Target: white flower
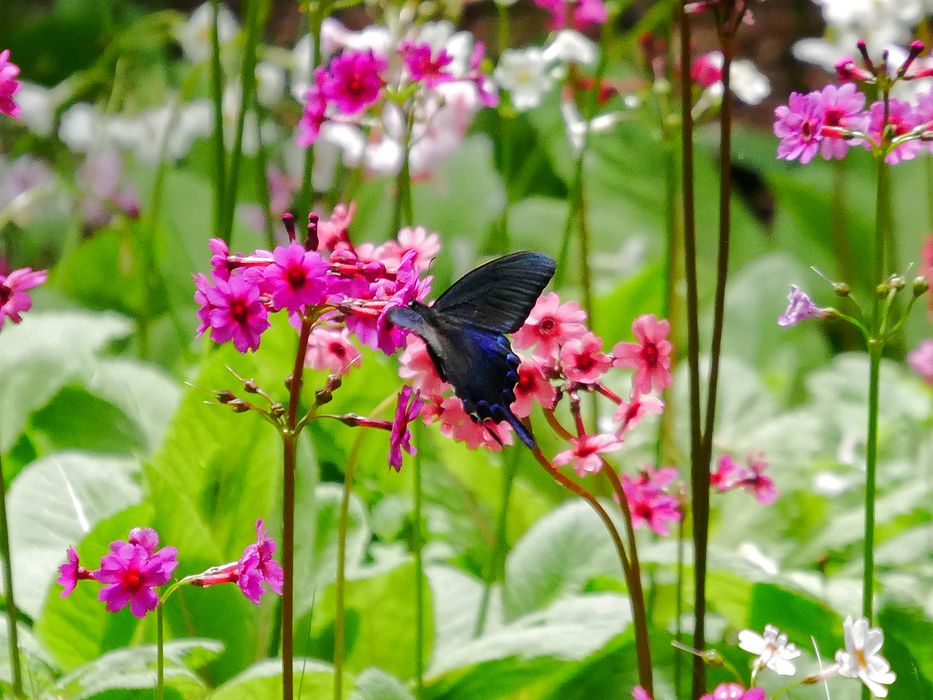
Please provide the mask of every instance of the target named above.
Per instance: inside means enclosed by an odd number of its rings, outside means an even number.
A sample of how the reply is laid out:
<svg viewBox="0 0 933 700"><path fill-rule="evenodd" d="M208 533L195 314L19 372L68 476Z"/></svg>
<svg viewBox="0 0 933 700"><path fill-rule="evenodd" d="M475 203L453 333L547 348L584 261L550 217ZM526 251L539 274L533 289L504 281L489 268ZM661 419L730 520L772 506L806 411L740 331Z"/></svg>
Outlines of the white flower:
<svg viewBox="0 0 933 700"><path fill-rule="evenodd" d="M79 102L71 106L62 116L59 131L59 138L73 151L85 153L95 147L105 143L105 135L109 129L108 118L93 105Z"/></svg>
<svg viewBox="0 0 933 700"><path fill-rule="evenodd" d="M256 96L260 104L267 107L273 106L280 100L284 92L285 80L284 70L276 64L266 61L260 61L255 68L255 82Z"/></svg>
<svg viewBox="0 0 933 700"><path fill-rule="evenodd" d="M594 66L598 56L598 48L596 44L582 34L572 29L564 29L557 32L554 37L544 50L544 57L546 61L557 61L563 63L575 63L586 66Z"/></svg>
<svg viewBox="0 0 933 700"><path fill-rule="evenodd" d="M567 137L574 155L578 157L583 149L587 129L590 134L607 132L617 123L623 119L625 115L621 112L612 112L597 116L587 123L583 119L574 101L570 100L561 100L561 113L564 120Z"/></svg>
<svg viewBox="0 0 933 700"><path fill-rule="evenodd" d="M884 638L881 628L869 628L868 620L864 617L854 621L848 616L844 623L845 649L836 651L835 659L839 667L839 675L860 679L875 697L887 697L888 691L884 686L891 684L896 680L896 675L890 669L889 663L879 654Z"/></svg>
<svg viewBox="0 0 933 700"><path fill-rule="evenodd" d="M801 653L794 644L789 644L787 635L780 633L777 628L770 624L765 627L763 636L749 630L742 630L739 634L739 647L748 652L759 656L754 663L754 673L766 667L778 674L787 676L794 675L796 669L791 660L799 657Z"/></svg>
<svg viewBox="0 0 933 700"><path fill-rule="evenodd" d="M513 105L517 110L522 111L537 107L540 103L543 93L550 89L552 81L548 71L548 63L545 59L541 50L536 48L529 48L522 50L505 49L493 74L495 82L510 93Z"/></svg>
<svg viewBox="0 0 933 700"><path fill-rule="evenodd" d="M197 63L205 61L210 57L212 50L212 42L211 38L213 19L213 10L210 2L206 2L196 9L185 23L176 30L176 38L184 53L192 62ZM218 11L218 38L221 46L232 40L239 30L239 26L234 15L225 5L221 4Z"/></svg>
<svg viewBox="0 0 933 700"><path fill-rule="evenodd" d="M21 81L21 88L16 95L16 101L20 108L20 121L26 125L30 130L41 136L48 136L52 131L56 109L67 97L67 88L64 83L52 89L37 84Z"/></svg>

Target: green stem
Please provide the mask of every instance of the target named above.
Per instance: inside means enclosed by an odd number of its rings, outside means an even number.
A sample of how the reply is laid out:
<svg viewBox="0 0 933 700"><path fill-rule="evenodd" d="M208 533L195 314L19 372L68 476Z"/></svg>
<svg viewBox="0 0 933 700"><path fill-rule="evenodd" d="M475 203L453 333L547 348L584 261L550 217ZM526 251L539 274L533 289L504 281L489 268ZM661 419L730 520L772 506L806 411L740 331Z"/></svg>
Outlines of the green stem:
<svg viewBox="0 0 933 700"><path fill-rule="evenodd" d="M157 683L155 696L157 700L163 700L164 694L164 625L163 602L160 600L157 606Z"/></svg>
<svg viewBox="0 0 933 700"><path fill-rule="evenodd" d="M343 667L345 655L345 593L346 571L346 542L348 527L350 493L363 435L361 432L356 438L348 456L345 472L338 519L337 564L337 572L335 584L335 609L333 665L334 671L334 700L342 700Z"/></svg>
<svg viewBox="0 0 933 700"><path fill-rule="evenodd" d="M302 318L293 370L288 382L289 396L285 425L282 430L283 446L283 533L282 538L283 580L281 638L282 642L282 666L283 700L293 700L293 662L294 646L293 633L294 611L294 551L295 485L298 430L297 426L304 365L312 323L310 319Z"/></svg>
<svg viewBox="0 0 933 700"><path fill-rule="evenodd" d="M497 12L497 56L501 57L502 53L509 48L510 40L510 19L508 9L504 3L497 2L495 5Z"/></svg>
<svg viewBox="0 0 933 700"><path fill-rule="evenodd" d="M19 653L18 634L18 614L14 594L11 552L9 538L8 519L6 505L6 485L2 465L2 457L0 457L0 556L2 560L5 598L8 620L8 637L10 661L12 676L13 694L18 698L25 697L23 693L21 662Z"/></svg>
<svg viewBox="0 0 933 700"><path fill-rule="evenodd" d="M422 522L423 516L422 511L423 499L421 454L420 450L412 456L412 462L414 481L414 510L413 545L415 565L415 607L416 617L415 640L415 662L416 698L422 698L424 694L424 651L425 641L424 618L425 608L424 597L423 541ZM420 422L415 422L412 427L414 441L420 445Z"/></svg>
<svg viewBox="0 0 933 700"><path fill-rule="evenodd" d="M502 472L502 481L501 502L496 524L494 541L476 622L474 628L473 637L480 637L485 629L492 592L495 582L504 578L503 567L505 556L507 533L508 509L513 485L519 462L519 450L515 449L511 451L505 467Z"/></svg>
<svg viewBox="0 0 933 700"><path fill-rule="evenodd" d="M213 16L211 30L211 87L214 115L214 159L215 163L214 186L214 214L213 225L214 231L220 234L225 210L226 171L222 105L223 93L223 79L218 28L218 19L220 8L220 0L212 0Z"/></svg>
<svg viewBox="0 0 933 700"><path fill-rule="evenodd" d="M309 0L307 9L309 28L309 34L311 38L311 51L309 73L312 83L314 80L314 71L320 64L322 59L321 46L321 30L325 9L318 0ZM298 204L299 211L310 211L313 207L313 185L314 149L312 145L305 150L303 175Z"/></svg>
<svg viewBox="0 0 933 700"><path fill-rule="evenodd" d="M393 221L393 230L388 233L393 238L401 227L413 225L412 185L410 167L410 152L412 131L414 122L414 105L409 104L406 116L406 125L403 140L402 159L401 168L397 177L397 196Z"/></svg>

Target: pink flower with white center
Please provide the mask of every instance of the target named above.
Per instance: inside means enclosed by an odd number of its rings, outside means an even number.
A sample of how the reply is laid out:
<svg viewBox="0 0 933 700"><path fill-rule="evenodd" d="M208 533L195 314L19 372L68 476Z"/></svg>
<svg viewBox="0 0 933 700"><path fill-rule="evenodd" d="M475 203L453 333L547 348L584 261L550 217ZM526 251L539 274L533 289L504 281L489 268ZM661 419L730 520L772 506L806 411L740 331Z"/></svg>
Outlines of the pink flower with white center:
<svg viewBox="0 0 933 700"><path fill-rule="evenodd" d="M626 497L632 518L633 527L637 528L646 525L657 534L663 536L669 535L669 524L680 521L683 517L678 499L664 492L664 489L676 475L676 470L668 468L655 471L649 469L643 470L637 479L633 479L627 475L622 475L621 481L623 491ZM616 493L613 498L618 499L620 495Z"/></svg>
<svg viewBox="0 0 933 700"><path fill-rule="evenodd" d="M271 295L273 308L277 310L284 308L291 312L297 312L307 305L319 304L326 298L328 291L327 277L328 265L316 251L306 251L300 243L292 243L287 246L276 247L273 252L274 263L267 266L263 272L263 291Z"/></svg>
<svg viewBox="0 0 933 700"><path fill-rule="evenodd" d="M924 380L928 384L933 385L933 339L928 338L924 340L913 350L907 355L907 360L912 369L918 373Z"/></svg>
<svg viewBox="0 0 933 700"><path fill-rule="evenodd" d="M399 393L395 417L392 424L389 443L390 447L388 463L396 472L400 471L402 464L402 450L414 456L418 450L411 444L412 437L408 425L420 415L425 402L421 400L418 392L412 390L411 386L405 385Z"/></svg>
<svg viewBox="0 0 933 700"><path fill-rule="evenodd" d="M785 327L791 327L797 325L800 321L812 318L825 318L829 310L818 307L814 304L807 294L792 284L788 296L788 305L784 313L779 316L778 325Z"/></svg>
<svg viewBox="0 0 933 700"><path fill-rule="evenodd" d="M320 135L321 128L326 120L327 98L324 92L324 86L328 78L328 72L323 68L318 68L315 73L315 83L304 92L304 109L298 126L297 145L306 148L314 144Z"/></svg>
<svg viewBox="0 0 933 700"><path fill-rule="evenodd" d="M808 163L818 152L822 138L822 130L824 123L824 111L822 98L819 92L805 94L792 92L786 105L781 105L775 109L774 133L781 140L777 150L777 158L788 160L799 160L804 164Z"/></svg>
<svg viewBox="0 0 933 700"><path fill-rule="evenodd" d="M321 327L317 327L310 333L306 358L306 365L316 370L327 370L335 374L347 374L352 366L359 366L361 361L360 351L351 343L346 330L332 330Z"/></svg>
<svg viewBox="0 0 933 700"><path fill-rule="evenodd" d="M513 433L510 425L506 422L496 423L492 420L476 421L465 411L459 398L452 396L442 400L438 407L436 419L440 421L440 431L444 436L464 443L468 449L474 450L481 446L495 452L500 451L504 445L511 445L513 441ZM435 419L431 415L434 411L425 407L427 414L424 418L426 422L431 422Z"/></svg>
<svg viewBox="0 0 933 700"><path fill-rule="evenodd" d="M707 693L701 696L698 700L767 700L764 690L758 687L751 688L747 690L740 684L732 682L726 682L718 685L712 693Z"/></svg>
<svg viewBox="0 0 933 700"><path fill-rule="evenodd" d="M536 346L534 353L536 360L551 361L558 356L561 345L572 339L580 338L588 332L585 325L586 313L576 302L561 303L557 293L552 292L539 297L523 326L512 336L515 347L521 349Z"/></svg>
<svg viewBox="0 0 933 700"><path fill-rule="evenodd" d="M556 389L546 377L540 364L533 359L523 361L517 370L518 378L514 390L516 399L511 405L512 412L521 419L529 416L535 403L540 403L544 409L553 409L556 398Z"/></svg>
<svg viewBox="0 0 933 700"><path fill-rule="evenodd" d="M79 580L89 580L93 579L92 573L88 570L80 566L79 558L77 552L74 547L69 546L67 549L67 561L59 567L60 575L56 582L63 587L60 597L64 598L71 594L76 586Z"/></svg>
<svg viewBox="0 0 933 700"><path fill-rule="evenodd" d="M922 123L922 117L916 113L912 104L890 97L888 107L887 130L891 138L903 136L911 131ZM903 161L910 160L917 156L923 148L923 144L918 138L903 143L897 146L886 155L885 162L893 165ZM869 108L869 115L868 132L877 145L881 143L885 109L884 103L879 101L872 104ZM866 148L871 148L871 144L865 143Z"/></svg>
<svg viewBox="0 0 933 700"><path fill-rule="evenodd" d="M581 337L569 340L561 347L559 357L563 374L570 380L584 384L593 384L599 381L600 377L612 366L612 360L606 353L602 352L602 340L593 333L588 332Z"/></svg>
<svg viewBox="0 0 933 700"><path fill-rule="evenodd" d="M5 318L9 318L12 323L17 324L22 321L21 313L30 309L33 301L27 291L46 282L48 274L45 270L34 271L28 267L15 270L6 275L0 274L0 329L2 329Z"/></svg>
<svg viewBox="0 0 933 700"><path fill-rule="evenodd" d="M277 594L282 595L283 577L283 571L280 564L272 558L277 548L275 541L267 537L263 519L256 520L256 542L246 547L238 563L237 570L237 583L244 595L255 604L259 604L261 596L265 592L262 586L263 582Z"/></svg>
<svg viewBox="0 0 933 700"><path fill-rule="evenodd" d="M412 81L421 82L427 87L431 88L454 79L452 74L444 70L454 59L443 47L438 51L436 56L432 56L432 47L428 42L417 44L410 41L403 41L399 46L399 50Z"/></svg>
<svg viewBox="0 0 933 700"><path fill-rule="evenodd" d="M844 623L845 650L837 650L835 660L839 667L839 675L860 679L875 697L887 697L889 691L885 686L895 682L896 674L890 670L890 665L880 652L885 637L881 628L870 628L867 618L860 618L854 621L851 617L847 617Z"/></svg>
<svg viewBox="0 0 933 700"><path fill-rule="evenodd" d="M18 117L20 113L20 109L14 100L14 96L19 90L21 85L16 79L20 72L20 68L9 60L10 52L8 48L0 52L0 112L14 118Z"/></svg>
<svg viewBox="0 0 933 700"><path fill-rule="evenodd" d="M388 68L388 61L371 50L365 51L345 51L331 61L321 84L321 92L329 102L333 102L341 113L347 115L357 114L378 100L382 88L385 83L381 73Z"/></svg>
<svg viewBox="0 0 933 700"><path fill-rule="evenodd" d="M653 313L640 316L633 321L632 330L638 342L620 342L613 348L614 366L636 369L633 381L633 392L648 393L654 388L660 391L671 385L671 360L672 344L667 340L670 330L670 323L665 319L660 321Z"/></svg>
<svg viewBox="0 0 933 700"><path fill-rule="evenodd" d="M629 401L622 401L612 416L612 421L620 424L615 434L618 438L622 439L625 433L633 428L647 415L657 415L663 413L665 407L663 401L659 398L649 394L633 394Z"/></svg>
<svg viewBox="0 0 933 700"><path fill-rule="evenodd" d="M608 13L603 0L534 0L536 5L550 13L551 17L550 27L555 30L569 27L579 30L583 30L591 26L602 24L608 19Z"/></svg>
<svg viewBox="0 0 933 700"><path fill-rule="evenodd" d="M165 547L157 551L150 551L151 540L146 539L144 544L135 544L123 541L115 541L110 544L110 552L102 558L100 568L91 573L94 579L107 585L99 592L98 599L105 603L109 612L117 612L129 604L131 613L139 619L157 607L159 598L153 589L168 582L172 572L178 565L176 548Z"/></svg>
<svg viewBox="0 0 933 700"><path fill-rule="evenodd" d="M402 378L410 381L415 389L428 396L439 396L452 387L441 379L423 341L413 334L409 334L406 339L406 346L399 358L400 363L399 374Z"/></svg>
<svg viewBox="0 0 933 700"><path fill-rule="evenodd" d="M261 334L269 327L268 311L260 299L260 283L262 275L259 270L251 269L240 275L231 277L229 281L216 280L214 286L206 285L200 286L194 300L203 305L199 315L202 319L202 326L198 335L208 329L204 324L205 317L211 329L211 338L214 342L222 343L232 339L235 347L240 353L258 349ZM203 275L200 281L196 275L196 283L204 284Z"/></svg>
<svg viewBox="0 0 933 700"><path fill-rule="evenodd" d="M864 110L865 98L854 83L846 83L840 86L829 84L820 91L823 111L823 138L820 145L820 151L823 158L827 160L844 158L853 141L834 135L833 129L843 129L849 131L864 131L867 126L867 115Z"/></svg>
<svg viewBox="0 0 933 700"><path fill-rule="evenodd" d="M555 466L562 466L571 463L575 471L580 477L597 473L602 469L602 461L598 454L619 450L621 443L613 434L597 434L593 435L586 434L570 439L572 448L559 453L551 460Z"/></svg>

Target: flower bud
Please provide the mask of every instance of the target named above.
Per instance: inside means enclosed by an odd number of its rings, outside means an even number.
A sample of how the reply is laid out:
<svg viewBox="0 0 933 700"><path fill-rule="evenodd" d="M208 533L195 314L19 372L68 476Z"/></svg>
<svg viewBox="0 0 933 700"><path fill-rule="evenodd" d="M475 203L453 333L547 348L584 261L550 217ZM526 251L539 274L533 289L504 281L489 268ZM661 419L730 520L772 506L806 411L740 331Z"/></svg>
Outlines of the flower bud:
<svg viewBox="0 0 933 700"><path fill-rule="evenodd" d="M718 651L711 649L700 652L698 656L702 659L705 664L714 668L722 668L724 665L724 660L722 656Z"/></svg>
<svg viewBox="0 0 933 700"><path fill-rule="evenodd" d="M242 413L247 411L251 408L250 404L240 399L234 399L226 403L234 412L238 413Z"/></svg>
<svg viewBox="0 0 933 700"><path fill-rule="evenodd" d="M876 286L876 296L880 299L885 298L891 290L891 286L888 281L885 281Z"/></svg>
<svg viewBox="0 0 933 700"><path fill-rule="evenodd" d="M889 278L888 283L890 287L898 291L904 288L906 283L904 277L900 275L893 275Z"/></svg>
<svg viewBox="0 0 933 700"><path fill-rule="evenodd" d="M249 393L257 393L259 389L258 385L254 379L248 379L243 382L244 389Z"/></svg>
<svg viewBox="0 0 933 700"><path fill-rule="evenodd" d="M916 297L921 296L929 290L929 282L927 278L923 276L919 276L914 279L912 283L913 295Z"/></svg>
<svg viewBox="0 0 933 700"><path fill-rule="evenodd" d="M236 399L235 394L228 390L216 390L212 392L215 398L219 403L223 404L227 404Z"/></svg>
<svg viewBox="0 0 933 700"><path fill-rule="evenodd" d="M270 414L275 418L279 418L285 414L285 407L280 403L276 402L270 406Z"/></svg>
<svg viewBox="0 0 933 700"><path fill-rule="evenodd" d="M332 392L326 389L320 389L315 394L315 400L318 405L322 405L328 403L332 400Z"/></svg>
<svg viewBox="0 0 933 700"><path fill-rule="evenodd" d="M843 282L838 282L833 284L834 293L838 296L845 298L850 296L851 290L850 286Z"/></svg>

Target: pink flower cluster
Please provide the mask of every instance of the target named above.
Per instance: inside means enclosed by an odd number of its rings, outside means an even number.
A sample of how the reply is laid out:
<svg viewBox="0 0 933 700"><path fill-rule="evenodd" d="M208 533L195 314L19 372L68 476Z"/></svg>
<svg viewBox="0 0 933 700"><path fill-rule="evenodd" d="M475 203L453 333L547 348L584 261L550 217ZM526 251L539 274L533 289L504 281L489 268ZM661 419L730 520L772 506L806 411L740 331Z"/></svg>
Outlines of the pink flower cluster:
<svg viewBox="0 0 933 700"><path fill-rule="evenodd" d="M826 160L843 158L851 146L862 146L883 157L890 165L912 159L930 146L922 140L933 127L933 88L919 94L914 103L892 98L876 101L865 109L865 99L855 82L884 82L889 85L901 79L910 80L933 76L931 71L911 71L910 67L924 46L916 41L908 58L893 77L887 76L887 66L872 64L863 43L858 44L866 67L858 67L853 58L848 55L837 63L837 73L843 85L828 85L820 90L805 94L792 92L787 104L775 108L774 134L780 139L777 152L778 158L809 163L818 153Z"/></svg>
<svg viewBox="0 0 933 700"><path fill-rule="evenodd" d="M20 68L9 60L10 52L8 48L0 52L0 114L4 114L15 118L19 116L20 109L14 100L14 96L19 90L21 86L18 80L16 79L20 72Z"/></svg>
<svg viewBox="0 0 933 700"><path fill-rule="evenodd" d="M5 318L9 318L12 323L16 324L22 322L21 312L28 311L32 305L32 301L27 291L47 281L47 271L43 270L35 271L28 267L14 270L5 276L0 270L0 329L2 329Z"/></svg>
<svg viewBox="0 0 933 700"><path fill-rule="evenodd" d="M626 475L621 476L622 487L631 514L633 527L638 528L646 525L659 536L670 535L669 524L680 521L683 516L679 499L669 494L666 488L677 478L677 470L672 468L663 468L656 470L646 466L635 479ZM614 498L618 501L619 495L614 493Z"/></svg>
<svg viewBox="0 0 933 700"><path fill-rule="evenodd" d="M257 250L248 255L231 254L222 240L212 239L212 276L194 275L200 323L198 336L208 331L215 342L231 341L240 352L258 349L262 333L269 327L269 313L284 310L293 318L315 308L323 312L310 342L307 359L313 367L343 373L359 361L359 352L349 343L347 332L355 334L361 342L390 355L405 342L403 332L389 324L384 316L388 308L424 298L430 289L430 277L420 277L439 247L437 236L420 229L402 229L398 239L379 246L363 245L354 248L346 231L354 210L339 208L331 220L318 225L316 214L309 217L308 235L303 244L295 240L293 218L285 217L291 243L276 247L273 251Z"/></svg>
<svg viewBox="0 0 933 700"><path fill-rule="evenodd" d="M725 682L718 685L711 693L707 693L701 696L698 700L767 700L764 690L758 687L750 688L746 690L742 685L734 682Z"/></svg>
<svg viewBox="0 0 933 700"><path fill-rule="evenodd" d="M763 505L768 505L774 502L778 496L772 479L763 473L769 466L761 454L748 454L746 467L737 463L731 454L726 454L721 457L715 470L710 474L710 485L720 493L739 488L743 488L750 493Z"/></svg>

